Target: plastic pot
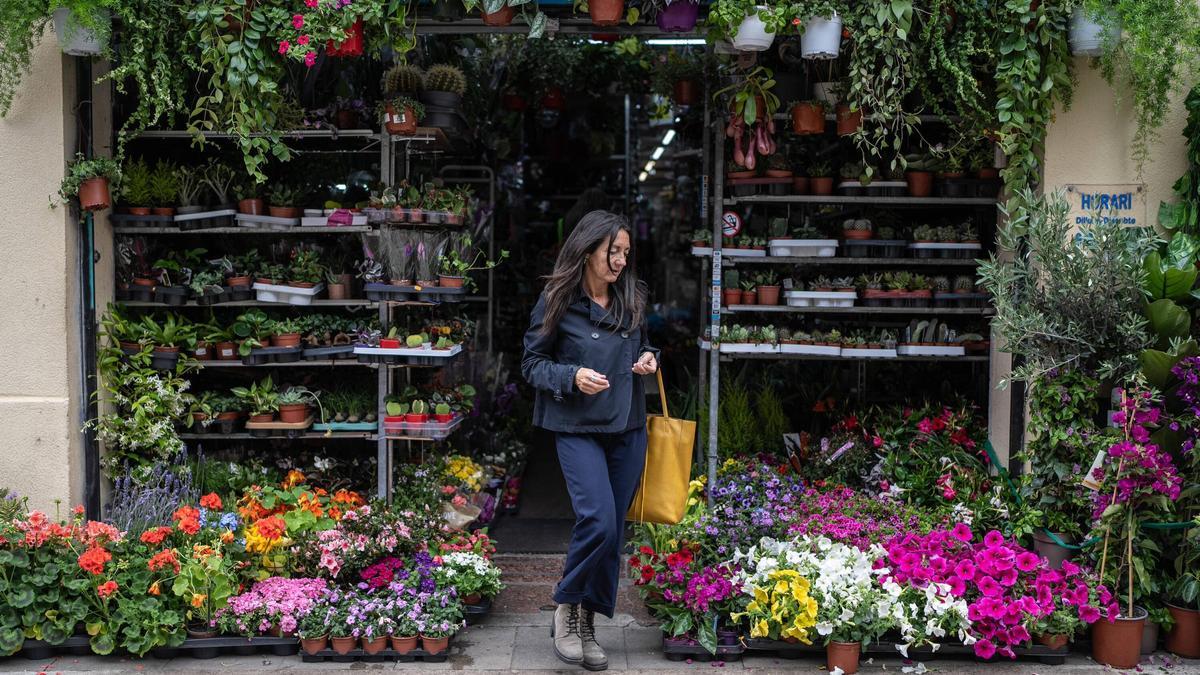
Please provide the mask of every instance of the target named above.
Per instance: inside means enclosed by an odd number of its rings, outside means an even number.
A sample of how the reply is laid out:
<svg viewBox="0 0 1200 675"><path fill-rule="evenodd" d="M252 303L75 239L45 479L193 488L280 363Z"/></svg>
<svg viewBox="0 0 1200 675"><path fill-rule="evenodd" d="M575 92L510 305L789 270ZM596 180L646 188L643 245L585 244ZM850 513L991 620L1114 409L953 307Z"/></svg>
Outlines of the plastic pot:
<svg viewBox="0 0 1200 675"><path fill-rule="evenodd" d="M335 652L340 655L346 655L356 647L358 639L353 637L333 637L330 641Z"/></svg>
<svg viewBox="0 0 1200 675"><path fill-rule="evenodd" d="M417 648L418 636L399 637L393 636L390 639L392 650L401 655L405 655Z"/></svg>
<svg viewBox="0 0 1200 675"><path fill-rule="evenodd" d="M905 175L909 195L915 197L928 197L932 194L933 188L933 173L929 171L908 171Z"/></svg>
<svg viewBox="0 0 1200 675"><path fill-rule="evenodd" d="M439 275L439 286L447 288L460 288L464 286L465 281L465 277L459 276L455 276Z"/></svg>
<svg viewBox="0 0 1200 675"><path fill-rule="evenodd" d="M1099 57L1103 55L1105 44L1115 44L1117 36L1113 36L1095 17L1090 17L1082 7L1076 7L1072 12L1069 24L1068 39L1071 53L1077 56Z"/></svg>
<svg viewBox="0 0 1200 675"><path fill-rule="evenodd" d="M389 104L386 107L384 119L384 127L388 134L393 135L414 135L417 128L417 118L412 108L406 105L401 111L397 111L395 107Z"/></svg>
<svg viewBox="0 0 1200 675"><path fill-rule="evenodd" d="M809 190L809 178L806 176L793 176L792 188L793 194L800 195L808 194Z"/></svg>
<svg viewBox="0 0 1200 675"><path fill-rule="evenodd" d="M753 305L757 304L757 295L756 291L750 290L743 290L741 293L741 304L748 305Z"/></svg>
<svg viewBox="0 0 1200 675"><path fill-rule="evenodd" d="M337 300L346 299L349 294L348 286L343 283L332 283L327 286L329 300Z"/></svg>
<svg viewBox="0 0 1200 675"><path fill-rule="evenodd" d="M834 186L834 179L831 177L809 177L809 183L812 195L821 195L826 196L832 194Z"/></svg>
<svg viewBox="0 0 1200 675"><path fill-rule="evenodd" d="M428 106L445 109L459 109L462 100L461 96L453 92L432 90L421 92L419 97L422 103Z"/></svg>
<svg viewBox="0 0 1200 675"><path fill-rule="evenodd" d="M389 349L399 349L401 346L401 341L397 338L381 338L379 342L380 348Z"/></svg>
<svg viewBox="0 0 1200 675"><path fill-rule="evenodd" d="M849 107L843 104L836 107L837 132L839 136L845 136L853 134L861 127L862 117L862 109L852 111Z"/></svg>
<svg viewBox="0 0 1200 675"><path fill-rule="evenodd" d="M111 204L110 185L107 177L96 177L85 180L80 184L78 196L82 210L87 211L99 211L109 208ZM65 10L56 10L56 14Z"/></svg>
<svg viewBox="0 0 1200 675"><path fill-rule="evenodd" d="M593 25L602 26L610 26L617 25L620 21L624 13L624 7L623 0L589 0L588 5L589 13Z"/></svg>
<svg viewBox="0 0 1200 675"><path fill-rule="evenodd" d="M234 360L238 357L236 344L232 342L227 341L217 343L214 348L215 356L216 360Z"/></svg>
<svg viewBox="0 0 1200 675"><path fill-rule="evenodd" d="M384 650L388 644L388 636L381 636L371 640L364 639L362 644L364 653L368 655L374 655Z"/></svg>
<svg viewBox="0 0 1200 675"><path fill-rule="evenodd" d="M270 423L275 421L275 413L263 413L265 414L254 415L250 415L248 421L252 423Z"/></svg>
<svg viewBox="0 0 1200 675"><path fill-rule="evenodd" d="M339 129L354 129L359 127L359 116L357 111L349 109L339 110L336 114L336 123Z"/></svg>
<svg viewBox="0 0 1200 675"><path fill-rule="evenodd" d="M440 654L446 650L449 642L449 637L431 637L422 635L421 639L424 650L432 655Z"/></svg>
<svg viewBox="0 0 1200 675"><path fill-rule="evenodd" d="M407 424L417 425L424 424L428 421L428 414L407 413L404 417Z"/></svg>
<svg viewBox="0 0 1200 675"><path fill-rule="evenodd" d="M698 92L699 87L695 80L687 79L683 79L675 82L673 86L673 99L675 103L681 106L691 106L697 103L699 96ZM689 3L675 3L678 4L691 4Z"/></svg>
<svg viewBox="0 0 1200 675"><path fill-rule="evenodd" d="M742 295L740 289L723 289L723 301L726 306L741 304L741 299Z"/></svg>
<svg viewBox="0 0 1200 675"><path fill-rule="evenodd" d="M276 347L298 347L300 344L301 333L286 333L272 336L271 339L271 346Z"/></svg>
<svg viewBox="0 0 1200 675"><path fill-rule="evenodd" d="M313 655L327 648L328 644L328 636L322 636L318 638L306 639L300 639L302 649L306 654Z"/></svg>
<svg viewBox="0 0 1200 675"><path fill-rule="evenodd" d="M55 10L53 15L54 29L61 49L65 54L77 56L96 56L100 54L103 48L104 44L94 32L81 26L69 9L60 8ZM95 14L96 23L108 24L112 21L108 10L98 10Z"/></svg>
<svg viewBox="0 0 1200 675"><path fill-rule="evenodd" d="M435 414L434 417L435 421L439 424L448 424L453 421L453 412L448 414ZM463 601L467 604L476 604L465 600ZM475 594L476 596L479 594Z"/></svg>
<svg viewBox="0 0 1200 675"><path fill-rule="evenodd" d="M239 213L250 215L261 215L265 212L266 208L265 200L260 198L251 198L238 201L238 209Z"/></svg>
<svg viewBox="0 0 1200 675"><path fill-rule="evenodd" d="M1168 609L1174 620L1174 627L1166 635L1165 645L1167 650L1181 657L1195 659L1200 657L1200 610L1184 608L1169 604Z"/></svg>
<svg viewBox="0 0 1200 675"><path fill-rule="evenodd" d="M1147 611L1140 607L1135 607L1134 616L1129 618L1117 617L1112 623L1105 617L1093 624L1092 659L1099 663L1121 669L1133 668L1138 665L1143 632L1147 616Z"/></svg>
<svg viewBox="0 0 1200 675"><path fill-rule="evenodd" d="M836 14L829 18L811 16L806 23L804 31L801 37L801 53L803 58L824 60L835 59L839 56L842 34L842 18Z"/></svg>
<svg viewBox="0 0 1200 675"><path fill-rule="evenodd" d="M780 286L759 286L757 289L757 304L762 305L779 305Z"/></svg>
<svg viewBox="0 0 1200 675"><path fill-rule="evenodd" d="M765 25L758 15L759 12L768 10L767 6L756 6L753 12L743 20L732 40L733 47L740 51L766 51L773 43L775 34L767 32Z"/></svg>
<svg viewBox="0 0 1200 675"><path fill-rule="evenodd" d="M1040 634L1034 637L1037 642L1051 649L1057 650L1063 648L1068 642L1068 636L1064 634Z"/></svg>
<svg viewBox="0 0 1200 675"><path fill-rule="evenodd" d="M136 206L128 207L128 210L131 215L140 216L146 216L151 215L151 207Z"/></svg>
<svg viewBox="0 0 1200 675"><path fill-rule="evenodd" d="M271 217L292 219L300 217L302 211L299 207L285 206L268 206L268 212Z"/></svg>
<svg viewBox="0 0 1200 675"><path fill-rule="evenodd" d="M482 12L482 19L485 25L489 26L498 27L507 26L511 24L515 16L515 8L506 4L499 11L490 14L486 12Z"/></svg>
<svg viewBox="0 0 1200 675"><path fill-rule="evenodd" d="M822 134L825 130L825 123L824 110L822 105L804 102L796 104L791 111L793 132L802 135Z"/></svg>
<svg viewBox="0 0 1200 675"><path fill-rule="evenodd" d="M362 56L364 49L364 23L362 18L358 18L351 27L347 30L345 39L337 44L331 40L327 42L327 52L330 57L339 58L352 58Z"/></svg>
<svg viewBox="0 0 1200 675"><path fill-rule="evenodd" d="M304 403L298 404L284 404L279 406L279 413L280 421L284 423L302 423L308 418L308 405Z"/></svg>
<svg viewBox="0 0 1200 675"><path fill-rule="evenodd" d="M663 32L691 32L697 23L699 4L690 0L677 0L664 7L657 17L657 24Z"/></svg>
<svg viewBox="0 0 1200 675"><path fill-rule="evenodd" d="M480 593L477 592L466 595L463 599L463 603L467 605L477 605L481 602L482 598Z"/></svg>
<svg viewBox="0 0 1200 675"><path fill-rule="evenodd" d="M831 641L826 647L828 670L832 672L835 668L839 668L847 675L852 675L858 671L861 649L861 645L856 642L845 642Z"/></svg>

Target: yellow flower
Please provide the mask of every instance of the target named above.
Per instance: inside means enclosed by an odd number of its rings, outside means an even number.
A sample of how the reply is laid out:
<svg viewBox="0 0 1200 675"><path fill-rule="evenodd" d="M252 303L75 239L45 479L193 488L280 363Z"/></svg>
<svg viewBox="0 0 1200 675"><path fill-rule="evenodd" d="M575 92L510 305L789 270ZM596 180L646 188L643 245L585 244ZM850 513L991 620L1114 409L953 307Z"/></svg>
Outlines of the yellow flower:
<svg viewBox="0 0 1200 675"><path fill-rule="evenodd" d="M788 581L784 580L781 580L776 583L774 590L775 593L780 594L788 593L790 587Z"/></svg>
<svg viewBox="0 0 1200 675"><path fill-rule="evenodd" d="M755 586L753 588L753 597L757 603L765 603L770 602L767 593L761 587Z"/></svg>
<svg viewBox="0 0 1200 675"><path fill-rule="evenodd" d="M769 626L766 620L759 620L752 628L752 637L765 637L769 636Z"/></svg>

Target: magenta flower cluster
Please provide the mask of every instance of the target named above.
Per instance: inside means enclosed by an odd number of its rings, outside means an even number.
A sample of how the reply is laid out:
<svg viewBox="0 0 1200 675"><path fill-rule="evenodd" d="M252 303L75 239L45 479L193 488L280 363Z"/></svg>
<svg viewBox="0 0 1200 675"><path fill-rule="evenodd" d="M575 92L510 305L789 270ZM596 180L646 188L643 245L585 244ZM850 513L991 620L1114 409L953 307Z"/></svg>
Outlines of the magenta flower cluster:
<svg viewBox="0 0 1200 675"><path fill-rule="evenodd" d="M220 620L225 615L225 622L231 622L242 634L265 633L276 627L285 635L295 632L300 620L321 603L329 593L328 583L322 579L270 577L254 584L249 591L230 598L227 606L219 611L216 618Z"/></svg>
<svg viewBox="0 0 1200 675"><path fill-rule="evenodd" d="M1060 571L1050 569L1045 559L1007 539L998 531L989 531L981 542L975 542L971 529L960 522L950 530L935 530L926 535L908 534L896 537L886 545L887 560L878 563L891 569L886 579L921 588L933 583L946 585L954 596L966 600L976 656L987 659L997 655L1015 658L1013 649L1031 640L1029 627L1054 612L1059 601L1075 608L1083 623L1094 623L1100 616L1100 610L1091 603L1093 589L1080 568L1067 562ZM1109 603L1113 598L1102 585L1095 589L1100 602Z"/></svg>
<svg viewBox="0 0 1200 675"><path fill-rule="evenodd" d="M1151 429L1159 425L1163 412L1151 402L1149 392L1124 392L1120 411L1114 413L1114 422L1122 426L1124 437L1107 449L1106 466L1098 467L1093 473L1093 477L1104 486L1096 495L1094 501L1093 518L1097 521L1111 504L1131 504L1136 508L1138 502L1147 497L1162 495L1173 501L1179 498L1182 486L1182 479L1169 454L1150 440Z"/></svg>
<svg viewBox="0 0 1200 675"><path fill-rule="evenodd" d="M707 566L688 580L683 602L686 607L696 613L702 613L709 612L713 605L722 603L741 593L742 589L741 584L733 580L735 570L728 565L719 565L715 566Z"/></svg>

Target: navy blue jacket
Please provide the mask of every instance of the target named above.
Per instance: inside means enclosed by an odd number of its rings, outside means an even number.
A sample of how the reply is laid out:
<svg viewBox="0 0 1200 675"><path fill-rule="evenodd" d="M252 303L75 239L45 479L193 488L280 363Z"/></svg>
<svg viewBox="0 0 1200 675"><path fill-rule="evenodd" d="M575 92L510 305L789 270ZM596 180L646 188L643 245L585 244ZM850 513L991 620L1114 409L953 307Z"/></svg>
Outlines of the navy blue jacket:
<svg viewBox="0 0 1200 675"><path fill-rule="evenodd" d="M522 374L537 390L533 424L551 431L569 433L618 433L642 427L646 422L645 393L642 377L632 373L632 367L644 352L653 352L658 359L658 350L647 344L644 324L635 330L617 324L615 318L594 302L581 288L575 301L569 306L555 330L542 334L546 300L544 294L540 296L531 314L530 325L525 335ZM575 387L575 374L583 366L608 377L609 388L590 397Z"/></svg>

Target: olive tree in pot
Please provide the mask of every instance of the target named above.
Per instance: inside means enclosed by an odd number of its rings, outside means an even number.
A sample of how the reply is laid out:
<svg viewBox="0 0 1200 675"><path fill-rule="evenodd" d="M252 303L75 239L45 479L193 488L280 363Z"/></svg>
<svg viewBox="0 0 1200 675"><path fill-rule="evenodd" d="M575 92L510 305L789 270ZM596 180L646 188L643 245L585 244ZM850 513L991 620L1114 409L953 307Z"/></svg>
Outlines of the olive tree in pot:
<svg viewBox="0 0 1200 675"><path fill-rule="evenodd" d="M64 204L77 197L83 210L92 212L106 209L111 206L111 194L114 189L119 189L122 174L120 164L112 159L100 157L89 159L78 153L75 160L68 166L67 173L60 184L59 195L60 203Z"/></svg>

